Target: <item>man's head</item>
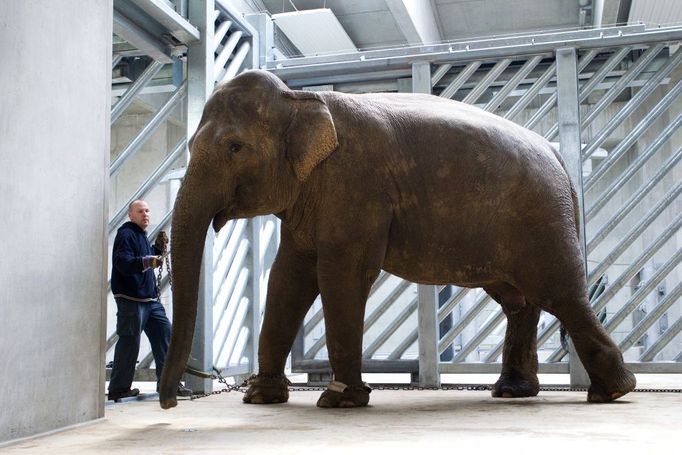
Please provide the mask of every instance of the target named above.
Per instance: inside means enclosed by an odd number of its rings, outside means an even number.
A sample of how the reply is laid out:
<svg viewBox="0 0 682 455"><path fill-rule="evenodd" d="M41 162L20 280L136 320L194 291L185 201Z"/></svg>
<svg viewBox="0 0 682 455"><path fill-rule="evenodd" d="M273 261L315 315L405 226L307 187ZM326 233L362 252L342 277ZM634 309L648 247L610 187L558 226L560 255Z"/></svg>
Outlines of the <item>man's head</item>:
<svg viewBox="0 0 682 455"><path fill-rule="evenodd" d="M135 200L129 205L128 214L130 220L141 228L141 229L146 230L149 225L150 221L150 210L148 205L145 201L141 200Z"/></svg>

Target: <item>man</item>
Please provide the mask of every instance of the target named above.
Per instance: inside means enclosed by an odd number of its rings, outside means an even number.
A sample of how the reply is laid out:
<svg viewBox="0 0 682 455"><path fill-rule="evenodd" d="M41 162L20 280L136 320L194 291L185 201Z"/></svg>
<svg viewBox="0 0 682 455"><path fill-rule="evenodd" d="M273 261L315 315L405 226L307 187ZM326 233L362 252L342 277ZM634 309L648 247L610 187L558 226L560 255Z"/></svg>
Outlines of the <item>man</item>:
<svg viewBox="0 0 682 455"><path fill-rule="evenodd" d="M135 200L129 206L128 215L130 220L119 228L113 245L111 287L118 308L116 332L119 338L115 348L113 365L107 399L117 401L123 398L139 395L139 388L131 389L136 364L140 346L141 333L143 330L149 339L156 366L157 382L160 378L170 340L171 325L159 300L154 269L162 263L162 255L168 242L168 237L162 230L156 240L154 246L150 244L145 232L150 222L150 212L148 204L142 200ZM191 396L192 391L179 384L178 389L178 396Z"/></svg>

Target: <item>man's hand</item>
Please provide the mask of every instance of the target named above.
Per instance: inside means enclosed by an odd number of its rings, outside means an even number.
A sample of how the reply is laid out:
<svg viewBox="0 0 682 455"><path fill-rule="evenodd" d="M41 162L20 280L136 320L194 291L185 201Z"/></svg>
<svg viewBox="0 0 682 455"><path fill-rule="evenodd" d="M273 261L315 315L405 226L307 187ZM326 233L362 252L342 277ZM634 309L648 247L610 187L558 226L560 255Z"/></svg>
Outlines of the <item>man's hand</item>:
<svg viewBox="0 0 682 455"><path fill-rule="evenodd" d="M145 256L142 258L143 264L143 270L147 270L149 268L156 268L162 265L163 261L163 257L161 256Z"/></svg>
<svg viewBox="0 0 682 455"><path fill-rule="evenodd" d="M156 236L155 244L154 246L160 251L165 251L169 241L168 237L165 231L160 231L157 237Z"/></svg>

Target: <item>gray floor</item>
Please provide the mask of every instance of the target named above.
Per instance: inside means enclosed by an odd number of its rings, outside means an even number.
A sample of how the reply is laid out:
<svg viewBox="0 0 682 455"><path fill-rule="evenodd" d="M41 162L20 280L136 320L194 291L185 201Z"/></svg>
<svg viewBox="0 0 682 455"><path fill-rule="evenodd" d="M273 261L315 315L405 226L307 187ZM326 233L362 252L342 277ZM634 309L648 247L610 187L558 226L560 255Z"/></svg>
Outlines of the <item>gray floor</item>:
<svg viewBox="0 0 682 455"><path fill-rule="evenodd" d="M107 406L105 420L90 425L22 442L3 448L0 452L40 454L147 453L313 454L413 453L442 453L472 449L479 453L507 451L530 453L584 450L594 453L601 450L649 453L672 453L679 449L682 417L682 393L632 393L613 404L599 405L585 403L585 392L543 392L537 397L525 399L491 399L489 392L459 391L398 391L376 390L371 393L371 407L352 410L325 410L314 407L319 392L292 392L289 404L260 406L241 404L241 393L224 394L194 401L182 400L174 410L162 411L156 401L136 401ZM641 387L681 387L678 377L668 376L667 382L639 380Z"/></svg>

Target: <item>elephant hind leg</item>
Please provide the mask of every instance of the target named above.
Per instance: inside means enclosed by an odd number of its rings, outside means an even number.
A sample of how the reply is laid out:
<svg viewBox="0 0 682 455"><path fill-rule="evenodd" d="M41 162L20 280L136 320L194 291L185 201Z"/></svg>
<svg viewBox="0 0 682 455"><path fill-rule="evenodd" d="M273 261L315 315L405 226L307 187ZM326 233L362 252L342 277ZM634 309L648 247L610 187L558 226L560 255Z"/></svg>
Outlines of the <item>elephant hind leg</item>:
<svg viewBox="0 0 682 455"><path fill-rule="evenodd" d="M537 348L537 325L539 320L540 310L537 306L528 303L521 291L506 283L496 283L483 289L501 305L507 318L507 325L502 356L502 371L500 377L493 387L492 397L510 398L536 396L539 391Z"/></svg>
<svg viewBox="0 0 682 455"><path fill-rule="evenodd" d="M626 368L621 351L610 337L597 318L589 302L583 280L576 280L574 287L563 285L557 290L538 300L540 307L555 316L565 328L572 339L578 355L590 378L591 384L588 391L587 402L607 402L612 401L634 390L636 383L635 376ZM556 279L553 283L560 283Z"/></svg>

